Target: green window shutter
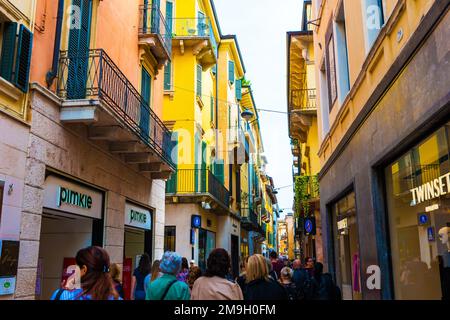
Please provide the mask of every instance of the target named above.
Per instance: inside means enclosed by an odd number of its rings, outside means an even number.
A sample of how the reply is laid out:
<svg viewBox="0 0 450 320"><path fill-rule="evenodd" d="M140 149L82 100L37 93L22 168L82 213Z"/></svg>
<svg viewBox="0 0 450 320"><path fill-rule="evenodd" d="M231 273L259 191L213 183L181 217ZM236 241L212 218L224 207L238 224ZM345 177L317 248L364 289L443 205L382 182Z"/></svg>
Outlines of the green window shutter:
<svg viewBox="0 0 450 320"><path fill-rule="evenodd" d="M172 66L170 60L165 67L164 72L164 90L170 90L172 89L171 72Z"/></svg>
<svg viewBox="0 0 450 320"><path fill-rule="evenodd" d="M168 31L167 29L168 34L172 34L173 24L173 3L169 1L167 1L166 4L166 22L168 26Z"/></svg>
<svg viewBox="0 0 450 320"><path fill-rule="evenodd" d="M12 73L14 61L14 55L15 53L16 41L17 23L13 22L6 22L4 25L2 48L0 64L0 76L7 80L11 82L12 80Z"/></svg>
<svg viewBox="0 0 450 320"><path fill-rule="evenodd" d="M141 134L142 138L148 141L150 137L149 138L150 128L150 112L151 90L151 77L149 73L142 67L141 91L141 95L143 99L141 103L140 114L140 124Z"/></svg>
<svg viewBox="0 0 450 320"><path fill-rule="evenodd" d="M217 73L217 64L215 64L212 68L212 72L215 77Z"/></svg>
<svg viewBox="0 0 450 320"><path fill-rule="evenodd" d="M151 9L152 14L151 17L152 33L159 34L160 34L160 0L153 0L152 7L152 11Z"/></svg>
<svg viewBox="0 0 450 320"><path fill-rule="evenodd" d="M210 98L210 114L211 122L214 122L214 99L213 94L211 91Z"/></svg>
<svg viewBox="0 0 450 320"><path fill-rule="evenodd" d="M207 190L207 169L206 158L205 160L207 145L205 141L202 141L201 145L202 145L201 165L201 192L206 192Z"/></svg>
<svg viewBox="0 0 450 320"><path fill-rule="evenodd" d="M90 36L91 30L92 1L88 0L72 0L72 5L80 7L81 28L70 28L68 48L68 54L69 60L67 85L67 97L69 100L74 99L84 99L86 96L86 89L88 76Z"/></svg>
<svg viewBox="0 0 450 320"><path fill-rule="evenodd" d="M234 72L234 63L233 61L229 61L229 66L228 70L229 72L228 78L229 77L228 79L231 84L234 84L235 79Z"/></svg>
<svg viewBox="0 0 450 320"><path fill-rule="evenodd" d="M236 99L240 101L241 99L242 101L242 80L238 79L240 80L236 80Z"/></svg>
<svg viewBox="0 0 450 320"><path fill-rule="evenodd" d="M21 25L20 28L18 42L18 46L16 62L15 75L14 83L19 89L26 93L28 91L28 87L30 71L31 58L33 38L33 34L25 26Z"/></svg>
<svg viewBox="0 0 450 320"><path fill-rule="evenodd" d="M202 67L201 65L197 65L197 92L196 90L197 96L201 97L202 93Z"/></svg>

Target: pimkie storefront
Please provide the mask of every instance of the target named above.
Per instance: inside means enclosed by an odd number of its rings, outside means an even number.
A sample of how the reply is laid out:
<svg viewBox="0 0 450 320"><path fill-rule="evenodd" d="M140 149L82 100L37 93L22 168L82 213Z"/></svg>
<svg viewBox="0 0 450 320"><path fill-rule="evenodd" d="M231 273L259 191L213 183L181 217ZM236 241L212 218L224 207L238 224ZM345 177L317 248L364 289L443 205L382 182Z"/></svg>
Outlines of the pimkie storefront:
<svg viewBox="0 0 450 320"><path fill-rule="evenodd" d="M44 187L44 200L40 236L39 256L36 283L36 299L49 299L56 288L60 287L61 281L69 276L67 268L75 263L75 255L79 249L93 245L103 246L105 192L76 180L51 172L47 172Z"/></svg>

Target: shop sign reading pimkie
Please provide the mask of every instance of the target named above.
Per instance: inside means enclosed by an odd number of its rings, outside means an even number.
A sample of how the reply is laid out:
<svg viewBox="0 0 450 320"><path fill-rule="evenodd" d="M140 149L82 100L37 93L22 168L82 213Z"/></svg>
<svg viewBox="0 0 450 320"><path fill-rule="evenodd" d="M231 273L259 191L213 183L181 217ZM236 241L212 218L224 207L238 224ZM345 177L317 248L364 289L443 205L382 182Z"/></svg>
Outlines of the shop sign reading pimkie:
<svg viewBox="0 0 450 320"><path fill-rule="evenodd" d="M127 202L125 206L126 206L125 211L125 225L131 226L146 230L151 230L151 225L152 219L150 210L142 207L131 204Z"/></svg>
<svg viewBox="0 0 450 320"><path fill-rule="evenodd" d="M413 198L412 205L413 206L417 205L425 201L431 200L450 193L450 173L449 173L426 183L416 188L410 190Z"/></svg>
<svg viewBox="0 0 450 320"><path fill-rule="evenodd" d="M63 212L84 216L96 219L101 219L103 210L104 194L100 191L73 180L66 179L55 175L49 175L46 179L44 185L44 206L45 208L57 210Z"/></svg>

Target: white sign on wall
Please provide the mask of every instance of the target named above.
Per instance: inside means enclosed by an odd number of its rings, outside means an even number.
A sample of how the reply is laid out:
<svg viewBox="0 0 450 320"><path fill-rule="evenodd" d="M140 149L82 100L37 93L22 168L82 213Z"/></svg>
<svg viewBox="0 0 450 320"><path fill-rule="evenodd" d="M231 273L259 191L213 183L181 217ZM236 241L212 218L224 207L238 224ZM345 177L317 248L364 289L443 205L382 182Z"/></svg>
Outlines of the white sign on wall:
<svg viewBox="0 0 450 320"><path fill-rule="evenodd" d="M68 181L52 175L51 175L46 178L44 185L44 207L88 217L97 219L101 219L102 215L103 201L103 193L77 183Z"/></svg>
<svg viewBox="0 0 450 320"><path fill-rule="evenodd" d="M151 213L148 209L138 206L132 204L127 202L125 206L125 225L134 227L146 230L151 230L152 224Z"/></svg>

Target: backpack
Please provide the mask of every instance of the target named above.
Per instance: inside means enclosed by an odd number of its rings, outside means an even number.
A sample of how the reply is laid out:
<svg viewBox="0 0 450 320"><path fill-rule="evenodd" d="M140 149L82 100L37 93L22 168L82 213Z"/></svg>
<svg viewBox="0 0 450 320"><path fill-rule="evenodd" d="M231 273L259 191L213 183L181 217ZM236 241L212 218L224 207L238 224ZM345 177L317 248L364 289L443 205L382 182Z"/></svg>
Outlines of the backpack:
<svg viewBox="0 0 450 320"><path fill-rule="evenodd" d="M289 301L298 300L298 291L294 283L292 283L288 285L283 285L287 293L288 297Z"/></svg>
<svg viewBox="0 0 450 320"><path fill-rule="evenodd" d="M308 272L304 270L301 271L302 278L301 281L297 287L297 296L299 300L314 300L316 295L318 285L317 284L314 278L310 276Z"/></svg>
<svg viewBox="0 0 450 320"><path fill-rule="evenodd" d="M325 273L320 277L320 281L317 292L317 298L320 300L333 300L337 301L342 300L342 297L341 292L339 288L334 282L332 277L330 273Z"/></svg>

